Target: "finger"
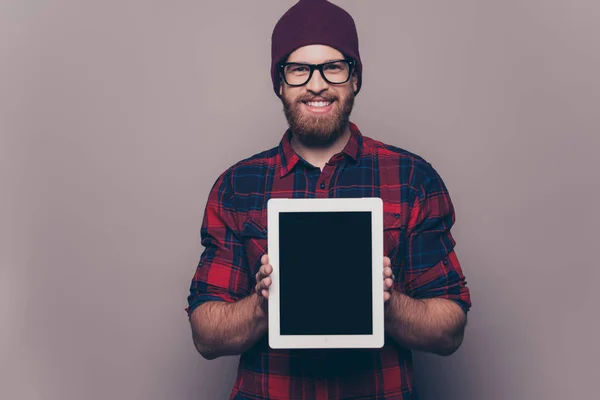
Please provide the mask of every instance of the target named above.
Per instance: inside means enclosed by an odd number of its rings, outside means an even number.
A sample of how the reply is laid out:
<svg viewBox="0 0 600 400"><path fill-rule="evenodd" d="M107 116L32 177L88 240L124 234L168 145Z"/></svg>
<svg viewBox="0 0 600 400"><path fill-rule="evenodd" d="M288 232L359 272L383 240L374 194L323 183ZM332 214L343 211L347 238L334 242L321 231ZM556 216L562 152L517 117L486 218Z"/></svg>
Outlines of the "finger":
<svg viewBox="0 0 600 400"><path fill-rule="evenodd" d="M268 298L268 290L264 289L261 292L261 293L264 298Z"/></svg>
<svg viewBox="0 0 600 400"><path fill-rule="evenodd" d="M384 267L390 267L391 265L391 261L389 257L385 256L384 257Z"/></svg>
<svg viewBox="0 0 600 400"><path fill-rule="evenodd" d="M384 290L388 290L392 288L393 284L393 282L391 278L386 278L384 281Z"/></svg>
<svg viewBox="0 0 600 400"><path fill-rule="evenodd" d="M266 297L265 294L266 292L268 295L268 289L263 286L262 283L258 283L255 287L255 291L259 296Z"/></svg>
<svg viewBox="0 0 600 400"><path fill-rule="evenodd" d="M257 285L257 292L260 290L264 289L268 289L271 284L271 279L270 277L266 277L258 282Z"/></svg>
<svg viewBox="0 0 600 400"><path fill-rule="evenodd" d="M258 295L259 293L259 296L268 297L268 290L270 286L271 282L270 283L270 278L264 278L266 279L261 281L255 286L255 290ZM267 295L264 294L267 293Z"/></svg>
<svg viewBox="0 0 600 400"><path fill-rule="evenodd" d="M259 281L270 275L272 272L272 266L269 264L264 264L266 265L262 265L256 275L256 280Z"/></svg>
<svg viewBox="0 0 600 400"><path fill-rule="evenodd" d="M390 299L391 295L390 293L386 291L385 293L384 291L384 302L386 302Z"/></svg>
<svg viewBox="0 0 600 400"><path fill-rule="evenodd" d="M389 267L385 267L384 270L384 278L388 278L393 276L393 273L391 268Z"/></svg>
<svg viewBox="0 0 600 400"><path fill-rule="evenodd" d="M267 254L264 254L261 258L261 264L268 264L269 260L269 259Z"/></svg>

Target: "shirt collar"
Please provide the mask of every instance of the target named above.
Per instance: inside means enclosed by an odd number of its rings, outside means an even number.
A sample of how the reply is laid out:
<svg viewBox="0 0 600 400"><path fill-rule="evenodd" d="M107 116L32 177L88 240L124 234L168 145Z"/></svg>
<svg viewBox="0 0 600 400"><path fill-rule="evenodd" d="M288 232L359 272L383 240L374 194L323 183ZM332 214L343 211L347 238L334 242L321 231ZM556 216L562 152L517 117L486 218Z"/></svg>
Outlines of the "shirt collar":
<svg viewBox="0 0 600 400"><path fill-rule="evenodd" d="M281 162L280 169L280 177L283 177L292 171L301 158L293 149L291 143L292 131L288 129L281 140L279 146L279 154ZM347 143L342 152L353 160L359 165L362 152L363 137L359 129L354 123L350 122L349 124L351 135Z"/></svg>

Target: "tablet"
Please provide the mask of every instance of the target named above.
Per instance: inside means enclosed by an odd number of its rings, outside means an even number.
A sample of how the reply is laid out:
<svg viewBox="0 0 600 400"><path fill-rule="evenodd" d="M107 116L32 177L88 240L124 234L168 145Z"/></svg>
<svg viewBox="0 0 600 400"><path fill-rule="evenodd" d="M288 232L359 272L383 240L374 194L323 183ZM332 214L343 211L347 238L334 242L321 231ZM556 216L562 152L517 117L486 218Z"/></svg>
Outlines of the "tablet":
<svg viewBox="0 0 600 400"><path fill-rule="evenodd" d="M270 199L267 204L269 262L273 269L268 301L269 346L274 349L317 348L378 348L384 345L383 296L383 204L380 198L327 199Z"/></svg>

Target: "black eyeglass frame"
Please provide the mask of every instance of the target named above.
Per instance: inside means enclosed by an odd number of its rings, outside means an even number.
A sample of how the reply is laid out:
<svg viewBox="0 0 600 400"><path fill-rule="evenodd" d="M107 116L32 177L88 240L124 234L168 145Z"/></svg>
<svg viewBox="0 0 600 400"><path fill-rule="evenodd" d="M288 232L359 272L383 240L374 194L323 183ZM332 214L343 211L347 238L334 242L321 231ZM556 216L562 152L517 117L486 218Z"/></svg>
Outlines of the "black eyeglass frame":
<svg viewBox="0 0 600 400"><path fill-rule="evenodd" d="M306 85L312 78L314 71L317 70L320 72L321 76L324 80L330 84L343 84L349 81L352 76L354 69L356 65L356 61L347 57L346 59L342 59L330 61L325 63L317 64L311 64L295 62L288 62L280 64L279 67L280 74L282 78L286 84L292 87L298 87ZM332 82L326 78L323 69L324 66L331 64L337 63L340 62L344 62L348 64L349 68L348 76L346 80L342 82ZM307 80L301 84L290 84L287 80L285 76L285 68L289 65L298 65L308 67L310 70Z"/></svg>

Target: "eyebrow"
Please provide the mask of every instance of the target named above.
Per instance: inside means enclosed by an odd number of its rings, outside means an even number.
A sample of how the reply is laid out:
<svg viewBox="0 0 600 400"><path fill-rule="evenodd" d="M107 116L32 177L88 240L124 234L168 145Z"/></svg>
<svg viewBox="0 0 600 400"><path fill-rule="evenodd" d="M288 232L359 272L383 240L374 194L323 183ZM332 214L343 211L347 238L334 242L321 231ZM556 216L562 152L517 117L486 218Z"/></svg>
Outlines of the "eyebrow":
<svg viewBox="0 0 600 400"><path fill-rule="evenodd" d="M333 59L329 59L317 64L329 63L327 62L338 61L343 60L343 58L331 58ZM303 61L287 61L290 63L306 64L313 65L313 63L311 63Z"/></svg>

